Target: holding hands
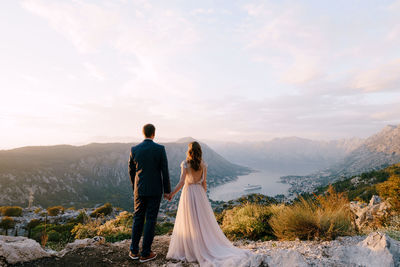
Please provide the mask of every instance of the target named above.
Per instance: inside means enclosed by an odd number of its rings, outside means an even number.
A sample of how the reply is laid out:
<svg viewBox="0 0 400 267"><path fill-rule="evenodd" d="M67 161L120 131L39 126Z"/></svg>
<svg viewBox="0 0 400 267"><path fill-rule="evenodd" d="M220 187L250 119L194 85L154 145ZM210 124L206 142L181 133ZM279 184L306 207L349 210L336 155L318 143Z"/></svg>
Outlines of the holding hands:
<svg viewBox="0 0 400 267"><path fill-rule="evenodd" d="M164 193L164 199L169 200L167 201L171 201L174 195L171 193Z"/></svg>

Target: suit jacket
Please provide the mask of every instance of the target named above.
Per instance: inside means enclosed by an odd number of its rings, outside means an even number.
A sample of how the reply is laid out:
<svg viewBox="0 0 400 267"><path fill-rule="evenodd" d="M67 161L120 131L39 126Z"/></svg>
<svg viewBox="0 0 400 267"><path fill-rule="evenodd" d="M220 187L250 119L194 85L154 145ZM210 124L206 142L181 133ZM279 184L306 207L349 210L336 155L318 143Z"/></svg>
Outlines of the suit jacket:
<svg viewBox="0 0 400 267"><path fill-rule="evenodd" d="M170 180L169 175L167 157L165 147L152 141L151 139L146 139L141 143L132 147L129 160L129 172L134 194L141 196L156 196L171 192Z"/></svg>

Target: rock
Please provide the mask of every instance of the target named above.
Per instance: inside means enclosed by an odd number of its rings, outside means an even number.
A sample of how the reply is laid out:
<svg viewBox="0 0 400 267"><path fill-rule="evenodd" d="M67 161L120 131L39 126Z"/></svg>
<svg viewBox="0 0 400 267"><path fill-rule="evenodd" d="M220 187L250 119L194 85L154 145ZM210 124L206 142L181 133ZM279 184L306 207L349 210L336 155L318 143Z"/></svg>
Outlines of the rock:
<svg viewBox="0 0 400 267"><path fill-rule="evenodd" d="M57 254L58 257L62 257L69 252L73 251L79 248L84 248L96 246L105 243L105 238L100 236L95 236L97 237L82 239L78 239L71 243L67 244L67 246Z"/></svg>
<svg viewBox="0 0 400 267"><path fill-rule="evenodd" d="M0 234L0 257L4 257L8 264L14 264L20 262L26 262L35 260L40 258L47 257L51 256L51 254L43 249L35 240L24 237L20 237L2 236Z"/></svg>
<svg viewBox="0 0 400 267"><path fill-rule="evenodd" d="M268 266L281 267L305 267L309 266L305 261L302 255L298 252L294 250L281 250L273 253L264 260L264 263L268 264L266 265Z"/></svg>
<svg viewBox="0 0 400 267"><path fill-rule="evenodd" d="M380 267L391 267L400 266L400 243L392 239L386 235L378 232L375 232L370 234L367 238L355 246L341 246L332 248L329 252L329 258L334 261L338 265L351 266Z"/></svg>
<svg viewBox="0 0 400 267"><path fill-rule="evenodd" d="M391 238L385 234L378 232L374 232L376 233L371 233L364 241L360 242L360 246L368 248L376 253L386 254L384 255L390 254L393 262L393 265L389 265L392 266L399 266L400 264L400 242L397 241Z"/></svg>
<svg viewBox="0 0 400 267"><path fill-rule="evenodd" d="M369 206L371 206L381 203L382 201L380 197L376 195L373 195L369 203Z"/></svg>
<svg viewBox="0 0 400 267"><path fill-rule="evenodd" d="M388 214L388 209L389 211L390 206L387 202L383 202L379 197L374 195L371 199L369 205L355 201L350 202L350 208L352 212L355 216L355 223L356 227L360 230L365 229L375 229L379 227L381 222L381 219L385 218Z"/></svg>

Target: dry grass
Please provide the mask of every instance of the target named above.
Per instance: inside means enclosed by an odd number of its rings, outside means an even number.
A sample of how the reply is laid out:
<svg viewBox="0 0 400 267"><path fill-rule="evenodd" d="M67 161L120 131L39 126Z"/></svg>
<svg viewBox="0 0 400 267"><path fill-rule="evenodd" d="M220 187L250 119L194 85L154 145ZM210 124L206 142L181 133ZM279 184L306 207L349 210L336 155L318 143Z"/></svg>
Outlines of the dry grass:
<svg viewBox="0 0 400 267"><path fill-rule="evenodd" d="M269 239L273 238L272 230L269 224L269 220L272 215L272 213L269 206L254 204L247 204L243 206L234 207L234 208L230 210L226 210L223 217L221 228L227 237L234 239L239 239L243 238L256 240L259 239Z"/></svg>
<svg viewBox="0 0 400 267"><path fill-rule="evenodd" d="M351 234L353 231L349 202L343 193L336 193L331 185L324 196L316 196L315 199L307 200L300 197L300 201L290 206L287 206L275 212L270 221L270 224L276 237L282 240L293 240L298 238L302 240L321 239L326 240L330 240L334 239L338 236Z"/></svg>

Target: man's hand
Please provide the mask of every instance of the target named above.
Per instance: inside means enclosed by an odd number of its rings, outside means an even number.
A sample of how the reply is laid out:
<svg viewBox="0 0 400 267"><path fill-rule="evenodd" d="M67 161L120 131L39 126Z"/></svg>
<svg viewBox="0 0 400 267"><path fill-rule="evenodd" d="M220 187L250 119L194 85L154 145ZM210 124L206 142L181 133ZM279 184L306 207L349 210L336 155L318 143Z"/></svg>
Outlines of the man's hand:
<svg viewBox="0 0 400 267"><path fill-rule="evenodd" d="M171 201L172 197L172 194L170 193L165 193L164 195L164 199L167 199L165 200Z"/></svg>

